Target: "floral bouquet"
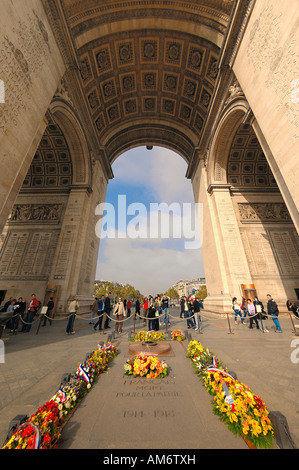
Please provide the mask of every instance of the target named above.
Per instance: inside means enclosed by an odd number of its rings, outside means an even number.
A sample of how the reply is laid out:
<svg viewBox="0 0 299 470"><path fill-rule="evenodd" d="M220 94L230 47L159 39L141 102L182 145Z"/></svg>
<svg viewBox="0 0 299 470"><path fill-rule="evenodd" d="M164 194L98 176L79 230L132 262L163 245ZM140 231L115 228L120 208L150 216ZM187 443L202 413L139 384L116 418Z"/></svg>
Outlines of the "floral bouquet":
<svg viewBox="0 0 299 470"><path fill-rule="evenodd" d="M164 332L154 331L155 330L152 330L148 331L140 331L132 338L129 340L136 342L154 341L158 341L165 340L165 336Z"/></svg>
<svg viewBox="0 0 299 470"><path fill-rule="evenodd" d="M195 368L198 373L200 378L202 378L202 376L205 372L208 367L217 364L217 367L224 370L226 369L222 362L218 360L218 358L206 348L204 349L202 345L198 341L194 340L195 341L190 341L188 346L187 355L191 360Z"/></svg>
<svg viewBox="0 0 299 470"><path fill-rule="evenodd" d="M60 427L61 421L59 417L59 413L58 404L51 400L41 407L39 407L35 414L31 416L27 422L18 427L16 431L5 445L3 449L48 449L53 447L54 443L56 443L60 436Z"/></svg>
<svg viewBox="0 0 299 470"><path fill-rule="evenodd" d="M167 365L165 361L161 361L157 356L149 355L142 353L134 357L126 362L124 366L125 375L132 375L135 377L137 376L149 378L164 378L167 374Z"/></svg>
<svg viewBox="0 0 299 470"><path fill-rule="evenodd" d="M269 415L265 402L258 396L253 393L248 387L231 376L224 365L206 348L196 341L190 341L188 348L187 355L192 361L207 391L215 398L212 404L214 413L219 416L222 421L226 423L230 430L236 434L239 434L250 440L255 447L272 448L274 440L274 430L268 415Z"/></svg>
<svg viewBox="0 0 299 470"><path fill-rule="evenodd" d="M41 438L40 448L43 449L52 448L53 444L57 442L60 436L60 429L61 421L59 417L59 411L58 404L51 400L44 404L43 406L39 407L35 414L30 417L29 422L38 427L40 432Z"/></svg>
<svg viewBox="0 0 299 470"><path fill-rule="evenodd" d="M109 343L107 345L99 346L90 356L85 362L79 364L76 370L71 376L70 381L66 384L61 386L54 396L44 405L38 408L35 414L31 416L27 422L18 427L8 442L4 445L3 449L49 449L56 446L60 435L61 429L71 411L77 406L81 399L91 387L96 378L107 369L108 363L112 361L118 353L117 348Z"/></svg>
<svg viewBox="0 0 299 470"><path fill-rule="evenodd" d="M258 396L253 393L249 387L235 379L217 372L209 373L205 377L204 381L214 397L213 406L214 413L219 416L222 421L226 423L230 430L236 434L242 435L249 439L256 447L272 448L274 439L274 430L268 415L269 415L265 402Z"/></svg>
<svg viewBox="0 0 299 470"><path fill-rule="evenodd" d="M94 351L93 356L96 357L101 357L106 359L108 363L112 361L118 354L118 349L112 343L108 342L107 345L105 343L102 347L102 345L99 345L97 349Z"/></svg>
<svg viewBox="0 0 299 470"><path fill-rule="evenodd" d="M181 331L180 329L176 329L172 331L172 340L182 341L186 338L185 337Z"/></svg>
<svg viewBox="0 0 299 470"><path fill-rule="evenodd" d="M29 422L26 422L19 426L10 439L4 446L3 449L36 449L40 447L40 433L39 428Z"/></svg>

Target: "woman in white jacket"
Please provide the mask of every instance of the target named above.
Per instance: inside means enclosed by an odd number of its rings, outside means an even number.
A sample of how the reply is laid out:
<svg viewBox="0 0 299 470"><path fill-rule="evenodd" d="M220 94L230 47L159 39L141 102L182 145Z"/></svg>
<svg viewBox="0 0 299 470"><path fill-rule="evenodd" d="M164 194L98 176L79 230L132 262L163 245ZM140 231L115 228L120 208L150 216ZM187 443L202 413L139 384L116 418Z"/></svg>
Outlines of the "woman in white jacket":
<svg viewBox="0 0 299 470"><path fill-rule="evenodd" d="M74 324L76 311L78 310L79 306L79 304L76 298L76 296L74 296L71 301L68 308L69 314L68 322L66 330L66 334L74 334L73 327Z"/></svg>
<svg viewBox="0 0 299 470"><path fill-rule="evenodd" d="M126 315L126 314L123 302L121 298L120 297L118 301L115 305L114 308L113 313L116 317L115 332L122 333L123 319Z"/></svg>

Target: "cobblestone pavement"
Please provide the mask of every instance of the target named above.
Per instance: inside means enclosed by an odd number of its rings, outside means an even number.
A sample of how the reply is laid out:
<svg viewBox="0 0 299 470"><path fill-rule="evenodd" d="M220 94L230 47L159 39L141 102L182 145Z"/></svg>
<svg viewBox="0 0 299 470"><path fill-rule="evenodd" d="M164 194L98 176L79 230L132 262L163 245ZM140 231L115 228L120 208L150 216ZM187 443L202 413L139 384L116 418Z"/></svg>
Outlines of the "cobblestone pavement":
<svg viewBox="0 0 299 470"><path fill-rule="evenodd" d="M18 414L31 414L57 391L63 373L75 370L78 363L85 359L86 353L93 351L100 341L107 341L108 336L115 327L111 321L111 329L106 330L104 335L100 332L95 332L89 323L90 315L80 315L75 320L75 335L66 335L66 318L59 317L45 327L41 326L37 334L39 320L35 322L29 334L19 332L15 335L10 335L8 330L4 330L2 337L5 353L5 362L0 364L0 439L2 444L5 439L10 421ZM287 419L291 435L295 445L299 448L299 406L298 402L299 370L299 336L295 336L289 315L279 315L283 333L275 333L272 320L267 320L269 334L248 327L248 323L235 325L232 317L230 317L230 330L226 316L213 315L202 311L202 334L190 329L192 339L196 339L211 350L231 370L235 371L239 379L264 399L270 411L280 411ZM187 330L186 320L180 319L179 309L173 308L170 312L171 323L168 329L179 328ZM129 331L133 331L133 317L125 321L122 336L116 335L115 341L127 341ZM142 320L136 319L135 327L137 331L145 329ZM165 325L160 328L165 331Z"/></svg>

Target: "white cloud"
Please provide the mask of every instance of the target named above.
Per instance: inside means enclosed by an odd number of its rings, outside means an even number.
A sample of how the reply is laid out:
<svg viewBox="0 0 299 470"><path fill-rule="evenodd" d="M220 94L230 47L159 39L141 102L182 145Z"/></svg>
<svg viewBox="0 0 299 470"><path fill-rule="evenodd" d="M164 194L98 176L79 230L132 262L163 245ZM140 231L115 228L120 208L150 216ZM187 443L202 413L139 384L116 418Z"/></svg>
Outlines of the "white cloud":
<svg viewBox="0 0 299 470"><path fill-rule="evenodd" d="M169 203L176 201L194 202L191 182L185 178L187 167L186 162L176 153L161 147L155 147L150 151L138 147L127 152L120 156L113 164L113 171L116 178L136 184L141 184L149 187L151 191L155 193L157 200Z"/></svg>
<svg viewBox="0 0 299 470"><path fill-rule="evenodd" d="M134 212L128 217L131 239L122 229L122 233L115 232L115 238L108 238L101 240L96 279L104 279L131 284L145 294L162 292L181 279L189 279L204 276L201 249L183 249L183 240L161 238L162 233L157 224L156 212L151 213L151 233L149 229L149 214L135 212L137 217L134 222ZM118 184L126 183L141 186L147 190L149 196L153 196L153 202L162 202L169 205L174 202L179 203L181 210L170 217L171 227L182 232L187 225L188 212L183 212L183 203L194 203L191 182L185 178L187 164L180 156L166 149L155 147L150 152L140 147L127 152L117 159L113 165L115 192ZM154 233L156 229L157 238L132 238L132 234L143 235ZM136 197L141 192L136 188ZM135 201L141 203L141 199Z"/></svg>
<svg viewBox="0 0 299 470"><path fill-rule="evenodd" d="M101 249L103 261L98 265L96 279L100 279L128 283L138 289L144 294L152 294L161 293L168 289L170 286L181 279L188 279L202 276L202 259L200 250L190 250L180 251L175 249L161 248L161 240L159 245L156 239L153 244L149 239L145 244L143 240L130 240L128 237L123 239L109 239L103 240Z"/></svg>

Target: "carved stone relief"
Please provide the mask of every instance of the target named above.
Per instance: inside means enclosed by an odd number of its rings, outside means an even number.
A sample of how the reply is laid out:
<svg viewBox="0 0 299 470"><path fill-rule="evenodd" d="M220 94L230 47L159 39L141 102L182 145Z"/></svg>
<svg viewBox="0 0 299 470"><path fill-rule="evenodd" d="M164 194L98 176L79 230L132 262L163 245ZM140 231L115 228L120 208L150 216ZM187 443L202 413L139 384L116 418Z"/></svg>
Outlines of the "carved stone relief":
<svg viewBox="0 0 299 470"><path fill-rule="evenodd" d="M267 203L238 203L239 216L241 221L242 222L280 222L278 223L285 222L291 223L291 219L285 203L275 203L269 202Z"/></svg>
<svg viewBox="0 0 299 470"><path fill-rule="evenodd" d="M16 222L20 223L29 222L54 222L59 223L60 221L62 210L62 204L16 204L13 209L9 218L9 222Z"/></svg>

